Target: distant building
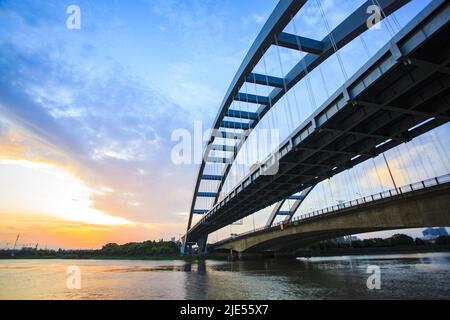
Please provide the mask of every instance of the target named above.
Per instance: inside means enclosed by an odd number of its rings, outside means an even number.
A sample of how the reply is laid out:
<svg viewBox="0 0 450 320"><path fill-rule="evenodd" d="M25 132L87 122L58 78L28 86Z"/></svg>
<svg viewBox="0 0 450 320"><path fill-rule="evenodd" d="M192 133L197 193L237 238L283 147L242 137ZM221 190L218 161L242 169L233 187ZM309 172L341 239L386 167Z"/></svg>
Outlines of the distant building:
<svg viewBox="0 0 450 320"><path fill-rule="evenodd" d="M172 237L170 241L174 243L176 243L176 237Z"/></svg>
<svg viewBox="0 0 450 320"><path fill-rule="evenodd" d="M344 237L340 237L336 238L336 242L341 244L348 243L352 243L350 242L360 240L355 236L342 236Z"/></svg>
<svg viewBox="0 0 450 320"><path fill-rule="evenodd" d="M447 228L441 227L437 228L428 228L423 230L422 233L425 239L430 240L432 240L437 238L440 236L447 236L449 235L446 229Z"/></svg>

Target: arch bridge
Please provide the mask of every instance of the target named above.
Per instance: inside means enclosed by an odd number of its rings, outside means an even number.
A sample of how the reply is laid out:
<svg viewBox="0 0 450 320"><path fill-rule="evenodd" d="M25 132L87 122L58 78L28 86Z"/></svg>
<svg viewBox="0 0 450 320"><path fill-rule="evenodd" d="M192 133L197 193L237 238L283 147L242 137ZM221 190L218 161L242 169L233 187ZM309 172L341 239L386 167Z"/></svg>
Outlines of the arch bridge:
<svg viewBox="0 0 450 320"><path fill-rule="evenodd" d="M395 21L395 13L409 4L410 0L370 0L364 2L335 26L331 28L320 0L280 0L248 51L228 89L212 127L213 131L205 147L203 160L195 183L186 234L184 238L185 248L197 243L202 251L206 249L207 235L269 206L275 205L266 225L269 229L279 215L285 217L285 222L290 222L302 203L319 183L415 138L448 122L450 118L450 51L449 2L444 0L432 0L406 24L393 33L385 45L369 56L350 77L341 63L344 49L360 38L365 45L363 36L369 37L372 8L377 8L383 23L389 26L388 19ZM286 121L275 122L274 110L294 110L305 115L306 111L297 105L293 107L288 103L297 102L295 91L301 83L311 93L311 73L330 69L329 59L335 59L335 66L341 67L343 82L307 116L300 116L298 124L288 125L294 116L287 114ZM270 128L290 129L274 147L241 170L237 161L242 153L252 153L248 146L253 133L265 123ZM316 8L324 23L325 36L318 40L300 35L295 23L305 12L302 8L308 6ZM280 63L281 75L271 74L266 55L274 50L279 54L280 50L298 53L299 57L288 70ZM287 210L283 210L283 204L289 201L295 203ZM410 226L403 218L397 228ZM322 78L327 86L333 78ZM194 223L195 215L200 215L200 219ZM384 229L374 225L368 229ZM316 97L310 95L312 106ZM247 90L250 85L255 91Z"/></svg>

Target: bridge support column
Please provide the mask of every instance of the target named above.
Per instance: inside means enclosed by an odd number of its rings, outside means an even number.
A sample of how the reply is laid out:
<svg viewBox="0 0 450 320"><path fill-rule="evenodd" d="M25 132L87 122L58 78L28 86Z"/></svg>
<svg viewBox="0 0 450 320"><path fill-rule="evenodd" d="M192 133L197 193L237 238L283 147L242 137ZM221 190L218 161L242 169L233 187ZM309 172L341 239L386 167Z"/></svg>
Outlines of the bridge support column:
<svg viewBox="0 0 450 320"><path fill-rule="evenodd" d="M201 254L206 254L207 252L207 236L206 236L203 238L199 239L197 243L198 245L198 253Z"/></svg>
<svg viewBox="0 0 450 320"><path fill-rule="evenodd" d="M187 255L192 254L192 244L181 244L180 249L180 254L183 255Z"/></svg>
<svg viewBox="0 0 450 320"><path fill-rule="evenodd" d="M183 243L179 246L180 252L181 255L185 255L186 253L186 245Z"/></svg>

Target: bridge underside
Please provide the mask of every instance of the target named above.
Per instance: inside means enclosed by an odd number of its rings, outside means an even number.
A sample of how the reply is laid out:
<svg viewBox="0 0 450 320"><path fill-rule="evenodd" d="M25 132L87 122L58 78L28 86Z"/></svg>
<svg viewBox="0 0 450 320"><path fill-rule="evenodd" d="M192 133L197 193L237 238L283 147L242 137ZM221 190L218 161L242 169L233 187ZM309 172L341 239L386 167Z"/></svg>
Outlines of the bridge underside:
<svg viewBox="0 0 450 320"><path fill-rule="evenodd" d="M396 229L442 226L450 226L450 184L446 184L424 190L416 191L406 195L401 195L392 199L385 199L351 208L334 213L298 222L282 229L278 226L269 230L234 239L211 248L215 251L230 250L241 253L288 252L306 248L312 244L322 240L353 234Z"/></svg>

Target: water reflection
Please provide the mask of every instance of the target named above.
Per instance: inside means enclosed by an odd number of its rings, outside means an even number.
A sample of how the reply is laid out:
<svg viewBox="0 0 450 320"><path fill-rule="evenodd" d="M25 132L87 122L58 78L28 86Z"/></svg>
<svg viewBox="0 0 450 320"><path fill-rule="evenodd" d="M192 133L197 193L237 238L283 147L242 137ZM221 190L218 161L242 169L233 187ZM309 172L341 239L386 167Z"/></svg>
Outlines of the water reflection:
<svg viewBox="0 0 450 320"><path fill-rule="evenodd" d="M376 299L429 298L450 299L450 254L446 253L425 254L391 255L319 258L282 260L227 261L204 260L188 262L182 261L140 261L96 260L0 260L0 298L23 299ZM82 289L73 291L66 288L66 267L73 264L79 265L82 271ZM365 285L368 277L367 270L368 265L378 265L381 270L381 290L370 291Z"/></svg>

